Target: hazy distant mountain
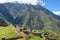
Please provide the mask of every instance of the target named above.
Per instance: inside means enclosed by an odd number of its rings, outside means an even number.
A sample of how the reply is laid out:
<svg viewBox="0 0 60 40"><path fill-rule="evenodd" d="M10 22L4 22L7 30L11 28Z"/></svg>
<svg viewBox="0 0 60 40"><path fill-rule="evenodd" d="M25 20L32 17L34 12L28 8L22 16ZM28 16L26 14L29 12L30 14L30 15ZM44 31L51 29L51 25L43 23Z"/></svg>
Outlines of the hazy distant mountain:
<svg viewBox="0 0 60 40"><path fill-rule="evenodd" d="M32 28L37 29L41 29L46 28L54 31L58 31L56 32L60 31L60 16L58 16L54 14L50 11L43 7L39 5L29 5L25 4L11 3L3 3L5 4L0 4L0 17L3 21L4 20L9 24L17 24L21 26L22 27Z"/></svg>

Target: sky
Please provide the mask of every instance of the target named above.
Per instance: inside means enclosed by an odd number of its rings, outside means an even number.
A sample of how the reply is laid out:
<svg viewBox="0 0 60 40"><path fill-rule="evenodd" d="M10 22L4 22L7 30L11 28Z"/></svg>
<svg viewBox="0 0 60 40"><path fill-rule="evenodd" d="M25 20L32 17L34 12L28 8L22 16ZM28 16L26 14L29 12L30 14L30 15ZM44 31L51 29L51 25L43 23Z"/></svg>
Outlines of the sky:
<svg viewBox="0 0 60 40"><path fill-rule="evenodd" d="M54 14L59 15L60 15L60 0L0 0L0 3L10 2L14 2L19 1L17 2L27 4L38 5L42 5L43 6L54 13Z"/></svg>
<svg viewBox="0 0 60 40"><path fill-rule="evenodd" d="M48 9L57 15L60 15L60 0L43 0L45 3L44 7Z"/></svg>

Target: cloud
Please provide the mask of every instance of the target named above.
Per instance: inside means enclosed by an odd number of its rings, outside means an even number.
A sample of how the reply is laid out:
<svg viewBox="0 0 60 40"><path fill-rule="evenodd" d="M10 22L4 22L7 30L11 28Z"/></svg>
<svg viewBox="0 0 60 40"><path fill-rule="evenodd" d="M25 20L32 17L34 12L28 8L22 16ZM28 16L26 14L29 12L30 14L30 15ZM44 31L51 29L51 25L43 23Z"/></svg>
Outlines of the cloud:
<svg viewBox="0 0 60 40"><path fill-rule="evenodd" d="M7 0L0 0L0 3L3 3Z"/></svg>
<svg viewBox="0 0 60 40"><path fill-rule="evenodd" d="M43 6L47 3L38 3L42 6Z"/></svg>
<svg viewBox="0 0 60 40"><path fill-rule="evenodd" d="M38 4L39 4L43 6L46 4L43 0L38 0Z"/></svg>
<svg viewBox="0 0 60 40"><path fill-rule="evenodd" d="M60 16L60 11L53 11L53 13Z"/></svg>
<svg viewBox="0 0 60 40"><path fill-rule="evenodd" d="M0 0L0 3L11 2L15 2L16 1L20 3L28 4L37 5L38 3L42 5L44 5L46 4L42 1L44 0Z"/></svg>

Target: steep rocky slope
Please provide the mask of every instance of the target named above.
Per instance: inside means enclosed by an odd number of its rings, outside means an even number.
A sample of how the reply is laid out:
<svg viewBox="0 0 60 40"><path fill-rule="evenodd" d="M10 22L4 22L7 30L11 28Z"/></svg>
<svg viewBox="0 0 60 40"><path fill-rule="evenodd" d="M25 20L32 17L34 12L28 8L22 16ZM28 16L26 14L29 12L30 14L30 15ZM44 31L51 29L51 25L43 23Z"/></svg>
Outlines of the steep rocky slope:
<svg viewBox="0 0 60 40"><path fill-rule="evenodd" d="M4 20L9 24L17 24L21 27L25 27L35 29L42 29L46 28L51 30L59 32L60 30L60 16L58 16L52 13L52 12L45 8L40 5L30 5L26 4L12 3L3 3L5 4L0 4L0 17L3 21Z"/></svg>

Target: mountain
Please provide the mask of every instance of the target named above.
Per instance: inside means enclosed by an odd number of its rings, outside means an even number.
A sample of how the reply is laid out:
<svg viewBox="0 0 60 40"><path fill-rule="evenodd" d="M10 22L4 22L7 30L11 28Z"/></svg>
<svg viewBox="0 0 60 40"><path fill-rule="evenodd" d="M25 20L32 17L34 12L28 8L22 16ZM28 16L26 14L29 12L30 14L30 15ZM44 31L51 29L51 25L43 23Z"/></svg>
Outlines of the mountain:
<svg viewBox="0 0 60 40"><path fill-rule="evenodd" d="M7 24L17 24L21 27L24 27L34 29L46 29L44 28L58 32L60 31L60 16L58 16L52 13L52 12L40 5L33 5L29 4L28 6L28 4L24 4L14 3L2 3L4 4L0 4L0 19L4 20Z"/></svg>

